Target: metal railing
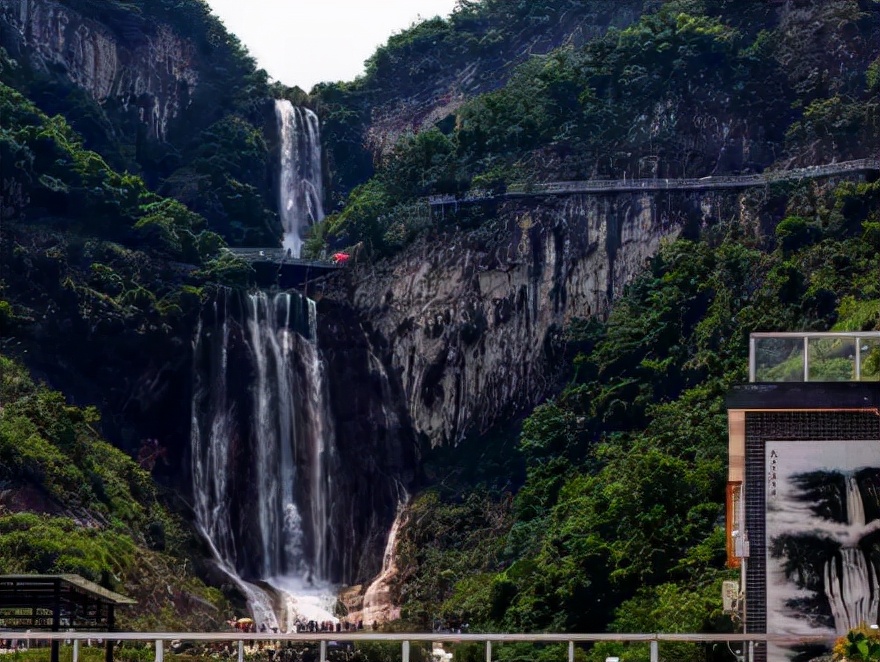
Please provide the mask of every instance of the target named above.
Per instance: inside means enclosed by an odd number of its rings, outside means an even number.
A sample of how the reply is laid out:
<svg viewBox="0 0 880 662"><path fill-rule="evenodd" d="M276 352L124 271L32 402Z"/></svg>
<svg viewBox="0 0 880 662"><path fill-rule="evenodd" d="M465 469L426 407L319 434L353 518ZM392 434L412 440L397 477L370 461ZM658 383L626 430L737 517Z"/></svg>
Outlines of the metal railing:
<svg viewBox="0 0 880 662"><path fill-rule="evenodd" d="M766 171L761 174L709 176L698 178L660 178L606 179L528 183L524 182L512 182L504 193L494 194L486 190L470 191L462 196L446 195L431 196L427 199L430 206L437 206L497 198L584 193L680 190L705 190L755 187L781 182L825 177L852 172L880 170L880 159L859 159L845 162L820 165L781 171Z"/></svg>
<svg viewBox="0 0 880 662"><path fill-rule="evenodd" d="M749 344L749 382L821 382L880 381L880 331L868 332L781 332L751 333Z"/></svg>
<svg viewBox="0 0 880 662"><path fill-rule="evenodd" d="M237 257L249 262L268 262L313 268L326 269L336 269L340 266L330 261L308 260L289 256L285 249L276 247L266 247L264 248L225 248L226 251Z"/></svg>
<svg viewBox="0 0 880 662"><path fill-rule="evenodd" d="M827 635L802 636L771 634L640 633L632 634L610 633L582 634L523 634L501 633L467 634L441 633L386 633L370 632L348 633L259 633L213 632L165 633L122 632L102 633L86 632L5 632L2 636L29 642L73 641L73 662L79 662L80 641L95 639L118 642L141 642L153 644L155 651L155 662L164 662L165 642L233 643L237 645L237 662L245 662L245 643L277 642L319 645L321 662L327 662L329 642L348 642L355 643L372 642L401 643L401 662L410 662L410 649L413 642L436 643L481 643L485 645L485 660L489 662L493 661L493 645L514 643L567 644L567 661L574 662L576 645L601 642L640 643L649 645L651 662L660 662L660 647L662 643L735 644L743 646L742 660L751 662L758 647L770 644L789 646L804 644L823 644L831 646L835 638Z"/></svg>

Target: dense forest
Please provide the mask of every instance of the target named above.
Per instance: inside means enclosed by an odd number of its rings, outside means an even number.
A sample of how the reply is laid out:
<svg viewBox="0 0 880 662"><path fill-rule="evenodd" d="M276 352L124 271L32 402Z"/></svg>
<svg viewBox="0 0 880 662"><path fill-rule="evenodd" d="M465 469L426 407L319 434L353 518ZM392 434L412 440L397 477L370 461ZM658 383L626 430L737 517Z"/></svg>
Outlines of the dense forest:
<svg viewBox="0 0 880 662"><path fill-rule="evenodd" d="M165 21L197 46L204 83L161 141L148 139L133 110L93 100L55 71L40 70L12 51L0 52L0 572L76 572L113 589L135 592L144 604L127 625L165 628L189 612L195 629L225 618L230 596L204 584L214 582L178 494L181 467L170 467L164 449L142 438L145 422L136 405L96 393L157 354L178 352L214 288L247 284L249 268L221 249L227 245L259 245L279 236L265 126L273 97L286 97L314 108L322 122L331 214L308 239L313 254L363 243L365 260L381 264L402 255L418 237L478 232L494 220L492 206L464 207L440 228L425 222L424 197L548 181L634 177L696 177L759 172L873 156L880 145L880 7L870 0L800 1L679 0L621 3L599 0L462 0L451 17L428 20L394 36L369 61L356 81L320 84L309 94L272 83L200 0L151 2L64 1L124 36ZM880 182L870 178L782 183L742 194L739 214L687 229L664 245L605 317L578 320L565 330L565 352L556 395L533 411L450 448L425 449L418 486L397 546L399 576L393 592L402 608L401 630L467 624L472 631L648 632L729 632L740 625L720 609L720 583L727 578L723 517L727 438L725 393L746 378L748 333L777 330L880 329ZM648 648L607 643L581 653L587 659L648 660ZM498 660L550 659L561 651L509 645L497 649ZM665 651L675 660L725 659L725 653L681 644ZM171 603L155 591L176 576ZM377 138L380 120L393 127ZM65 388L66 397L38 381Z"/></svg>

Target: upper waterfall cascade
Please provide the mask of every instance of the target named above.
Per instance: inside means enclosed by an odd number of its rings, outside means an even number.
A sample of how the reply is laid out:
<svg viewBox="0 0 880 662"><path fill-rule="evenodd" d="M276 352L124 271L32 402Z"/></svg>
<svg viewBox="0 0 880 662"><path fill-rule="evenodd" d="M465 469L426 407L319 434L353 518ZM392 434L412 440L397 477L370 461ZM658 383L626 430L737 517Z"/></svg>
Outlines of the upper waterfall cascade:
<svg viewBox="0 0 880 662"><path fill-rule="evenodd" d="M279 189L279 213L283 229L283 249L288 250L291 257L300 258L304 233L309 227L324 219L322 165L319 119L310 109L293 106L290 101L281 99L274 102L280 140Z"/></svg>
<svg viewBox="0 0 880 662"><path fill-rule="evenodd" d="M295 294L255 292L238 299L228 292L214 303L196 333L191 439L193 490L197 525L210 545L218 564L247 597L256 620L290 632L299 620L330 620L332 602L330 556L332 552L333 502L330 480L337 463L334 434L325 396L324 367L316 344L315 302ZM245 369L250 372L250 380L236 379Z"/></svg>

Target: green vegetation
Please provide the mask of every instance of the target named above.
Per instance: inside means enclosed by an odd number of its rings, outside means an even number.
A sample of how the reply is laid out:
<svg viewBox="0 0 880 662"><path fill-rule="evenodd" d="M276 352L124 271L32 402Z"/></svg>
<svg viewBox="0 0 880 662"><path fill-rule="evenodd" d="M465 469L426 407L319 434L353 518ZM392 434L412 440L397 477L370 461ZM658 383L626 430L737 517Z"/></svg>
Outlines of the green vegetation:
<svg viewBox="0 0 880 662"><path fill-rule="evenodd" d="M277 243L275 203L270 187L268 152L262 133L271 96L297 93L277 86L270 89L266 72L259 69L237 38L229 33L204 0L168 0L120 2L108 0L68 0L62 4L106 26L123 46L136 47L144 35L162 34L161 26L167 26L192 49L187 64L198 71L198 83L182 92L179 111L161 141L148 135L148 127L140 118L143 99L125 101L120 97L96 100L88 92L73 85L64 72L35 66L25 58L15 63L5 55L0 58L0 81L20 91L49 116L61 115L82 137L81 142L115 169L136 174L152 190L178 198L206 220L210 228L236 244L264 245ZM156 67L156 63L142 62L137 66ZM166 76L170 73L162 70L153 75Z"/></svg>
<svg viewBox="0 0 880 662"><path fill-rule="evenodd" d="M144 330L171 325L184 311L201 303L197 287L209 280L240 284L246 281L250 267L223 250L225 243L219 234L207 229L205 219L176 200L152 194L138 175L116 173L99 154L85 149L81 139L61 116L47 117L19 93L0 83L0 115L5 120L0 131L0 180L13 195L4 200L3 254L0 271L10 293L0 313L0 327L12 324L15 305L22 308L21 317L44 295L54 293L57 301L70 303L70 294L75 295L78 315L104 325L120 324ZM174 267L175 262L190 264L189 268Z"/></svg>
<svg viewBox="0 0 880 662"><path fill-rule="evenodd" d="M208 588L179 567L194 545L182 522L161 503L159 491L151 476L129 457L99 437L95 427L99 419L96 409L69 406L60 393L34 383L21 365L0 354L0 573L75 573L111 589L134 596L141 604L118 615L123 624L139 628L178 627L181 622L196 628L222 621L226 604L219 592ZM166 587L170 581L176 585L170 602ZM192 614L183 612L187 602Z"/></svg>
<svg viewBox="0 0 880 662"><path fill-rule="evenodd" d="M863 623L859 627L852 630L838 640L834 648L834 661L867 662L875 662L880 660L880 636Z"/></svg>
<svg viewBox="0 0 880 662"><path fill-rule="evenodd" d="M527 468L523 486L488 490L485 476L426 492L416 502L397 549L405 574L401 589L405 615L428 628L433 620L470 624L472 631L663 631L668 632L731 631L735 624L720 612L720 582L731 575L724 567L725 547L722 523L727 452L727 426L724 395L733 384L746 380L748 333L755 330L827 330L839 322L863 331L878 328L876 316L853 316L851 311L877 300L880 262L871 228L878 213L879 183L797 190L788 198L786 218L770 251L765 237L746 233L737 222L707 229L700 241L681 239L664 244L647 273L631 284L606 321L575 325L571 339L584 349L574 361L571 381L558 397L537 408L523 424L517 452ZM603 643L588 654L591 661L618 654L627 660L648 660L647 648ZM678 660L704 660L706 652L681 644L672 656ZM502 647L498 659L527 659L529 652ZM822 369L833 372L836 347L818 347L831 359ZM793 246L789 229L810 226Z"/></svg>
<svg viewBox="0 0 880 662"><path fill-rule="evenodd" d="M719 612L719 583L726 578L722 516L726 438L724 393L744 378L749 331L880 328L880 182L831 184L785 185L744 197L742 216L664 245L645 274L632 283L606 320L573 324L569 346L579 349L564 389L525 420L514 444L504 436L479 471L463 469L462 450L434 452L424 470L431 487L418 496L398 547L404 621L425 630L440 622L470 625L472 630L589 631L729 631L735 624ZM314 231L308 248L362 243L373 256L388 256L439 225L423 201L424 196L482 189L499 192L512 183L599 177L698 177L842 160L876 153L880 65L875 46L880 17L872 0L832 0L780 17L772 3L713 0L620 3L615 0L461 0L452 18L429 20L395 36L370 59L363 79L319 85L310 100L321 115L336 212ZM163 143L147 140L135 111L109 99L103 108L57 73L36 72L0 51L0 240L0 340L31 342L46 363L63 356L76 371L102 348L103 387L124 377L132 354L167 357L185 335L211 281L245 283L248 268L223 250L226 240L254 244L275 240L267 143L262 131L271 95L303 96L274 86L199 0L66 0L69 6L102 20L123 37L167 20L195 45L205 76ZM76 572L140 600L127 624L148 629L193 623L196 630L222 618L223 598L188 575L185 558L200 554L148 473L99 437L97 410L71 406L60 394L33 383L19 364L0 356L0 571ZM417 117L387 146L369 132L385 111ZM452 228L490 227L497 214L487 205L471 207L443 221ZM577 655L590 661L621 653L627 661L648 659L645 647L605 644ZM498 647L501 660L559 658L559 647ZM849 366L839 347L822 348L822 375L844 377ZM455 111L422 127L420 111L437 95ZM712 653L682 644L668 654L684 662L710 658ZM800 369L799 360L779 348L774 377ZM365 646L370 658L389 658L398 648ZM880 350L865 356L864 368L880 375ZM462 645L462 659L480 659L484 652Z"/></svg>
<svg viewBox="0 0 880 662"><path fill-rule="evenodd" d="M448 21L430 20L392 38L369 62L367 77L352 84L317 88L318 106L331 130L326 137L333 170L351 192L343 209L328 220L321 239L342 246L362 241L377 256L395 252L429 226L416 214L404 211L419 197L481 188L504 190L505 185L541 180L642 177L688 177L755 172L796 163L813 164L872 155L877 148L877 59L866 45L879 18L868 1L840 0L816 10L829 31L823 38L841 50L852 35L857 50L845 76L837 76L837 52L794 18L782 22L769 5L704 0L676 0L580 47L568 46L531 58L505 73L506 85L464 101L452 115L421 131L402 131L397 142L377 159L377 170L359 170L372 178L366 184L335 168L332 151L345 148L347 154L368 117L361 108L374 89L391 79L397 88L406 89L403 74L421 80L417 63L427 63L439 43L445 46L435 58L461 60L474 25L482 25L481 49L494 31L486 25L510 20L522 30L566 14L584 19L590 12L580 4L548 1L500 6L500 2L464 3ZM787 247L809 240L811 229L792 222L782 229ZM810 61L813 74L800 65ZM324 95L333 102L321 106Z"/></svg>

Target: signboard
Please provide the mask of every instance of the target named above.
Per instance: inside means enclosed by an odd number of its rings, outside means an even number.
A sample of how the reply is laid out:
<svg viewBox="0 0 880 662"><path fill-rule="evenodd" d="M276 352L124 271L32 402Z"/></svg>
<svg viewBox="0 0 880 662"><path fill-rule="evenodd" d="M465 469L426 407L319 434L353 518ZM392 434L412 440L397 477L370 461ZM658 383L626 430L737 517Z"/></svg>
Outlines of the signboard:
<svg viewBox="0 0 880 662"><path fill-rule="evenodd" d="M766 494L767 633L808 635L827 634L831 639L861 624L874 625L880 618L880 440L864 441L770 441L766 442ZM793 660L801 650L769 647L768 660Z"/></svg>

